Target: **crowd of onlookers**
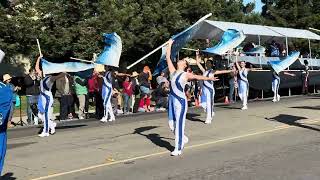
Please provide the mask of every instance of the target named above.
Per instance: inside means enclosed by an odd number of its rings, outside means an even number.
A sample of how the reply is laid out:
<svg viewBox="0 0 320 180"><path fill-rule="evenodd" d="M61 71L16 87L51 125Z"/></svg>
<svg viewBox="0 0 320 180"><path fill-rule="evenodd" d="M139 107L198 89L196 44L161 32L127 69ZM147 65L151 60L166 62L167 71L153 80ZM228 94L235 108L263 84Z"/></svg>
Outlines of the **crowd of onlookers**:
<svg viewBox="0 0 320 180"><path fill-rule="evenodd" d="M115 115L126 114L130 114L138 112L165 111L168 106L169 82L165 73L161 73L156 79L156 84L153 89L152 84L152 74L149 67L145 66L141 73L133 72L129 74L119 73L114 70L112 83L113 89L111 101ZM57 117L58 120L76 119L83 119L91 117L92 113L88 113L94 111L94 117L98 119L102 118L104 114L104 110L102 92L103 78L105 71L95 71L89 76L85 76L77 73L75 74L71 74L65 73L65 75L56 80L55 84L52 90L56 104L59 102L59 114ZM12 91L16 92L13 104L17 105L16 100L20 98L16 93L24 87L26 96L27 106L26 110L27 114L27 120L28 124L38 124L37 109L38 97L40 93L40 79L36 73L32 68L29 73L24 78L22 83L15 87L11 82L12 77L8 74L3 75L2 81L12 87Z"/></svg>

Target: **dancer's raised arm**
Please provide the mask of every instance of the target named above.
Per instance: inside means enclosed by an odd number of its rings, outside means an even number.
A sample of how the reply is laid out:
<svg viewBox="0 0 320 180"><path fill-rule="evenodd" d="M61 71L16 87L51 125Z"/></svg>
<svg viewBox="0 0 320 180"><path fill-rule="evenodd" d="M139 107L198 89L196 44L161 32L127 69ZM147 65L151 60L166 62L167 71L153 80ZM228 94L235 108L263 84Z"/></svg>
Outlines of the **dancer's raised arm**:
<svg viewBox="0 0 320 180"><path fill-rule="evenodd" d="M42 77L43 75L42 76L42 71L40 69L40 64L41 58L44 56L40 55L39 54L39 58L38 56L35 66L35 69L38 75L38 76Z"/></svg>
<svg viewBox="0 0 320 180"><path fill-rule="evenodd" d="M168 44L166 54L166 59L168 67L170 74L174 73L176 70L176 69L173 64L171 58L171 51L172 45L174 41L171 39L168 41Z"/></svg>
<svg viewBox="0 0 320 180"><path fill-rule="evenodd" d="M203 74L205 71L205 70L201 64L201 58L199 54L199 50L197 50L196 53L196 59L197 65L202 72Z"/></svg>
<svg viewBox="0 0 320 180"><path fill-rule="evenodd" d="M193 79L206 81L210 80L208 81L214 81L218 79L214 77L208 77L199 75L195 75L191 73L187 73L187 76L186 77L188 81L191 80L195 80Z"/></svg>

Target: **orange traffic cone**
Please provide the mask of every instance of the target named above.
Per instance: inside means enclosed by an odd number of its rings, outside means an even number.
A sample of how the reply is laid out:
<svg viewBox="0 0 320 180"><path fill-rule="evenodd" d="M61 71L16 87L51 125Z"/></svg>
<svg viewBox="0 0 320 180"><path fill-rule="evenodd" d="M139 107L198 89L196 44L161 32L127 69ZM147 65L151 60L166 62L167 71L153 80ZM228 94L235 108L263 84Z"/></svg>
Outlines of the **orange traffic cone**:
<svg viewBox="0 0 320 180"><path fill-rule="evenodd" d="M225 102L223 103L228 104L230 103L227 95L225 98Z"/></svg>

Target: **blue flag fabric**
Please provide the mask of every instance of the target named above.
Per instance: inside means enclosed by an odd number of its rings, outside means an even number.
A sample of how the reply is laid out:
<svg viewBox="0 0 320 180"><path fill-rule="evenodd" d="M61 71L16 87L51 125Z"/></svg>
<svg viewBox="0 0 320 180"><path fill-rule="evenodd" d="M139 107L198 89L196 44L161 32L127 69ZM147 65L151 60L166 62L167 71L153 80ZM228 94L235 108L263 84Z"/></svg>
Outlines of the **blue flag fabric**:
<svg viewBox="0 0 320 180"><path fill-rule="evenodd" d="M90 64L79 62L73 62L57 63L53 63L48 61L43 58L41 59L43 72L45 74L51 74L63 72L78 72L83 71L94 68L94 64Z"/></svg>
<svg viewBox="0 0 320 180"><path fill-rule="evenodd" d="M119 67L119 63L122 50L122 42L120 36L119 36L114 32L115 33L106 34L102 35L104 36L104 40L105 46L103 51L98 57L96 61L97 64L102 64L115 67Z"/></svg>
<svg viewBox="0 0 320 180"><path fill-rule="evenodd" d="M226 53L228 51L236 47L242 43L245 39L246 37L242 31L240 31L233 29L227 29L229 30L225 31L220 41L216 46L203 50L203 52L205 52L213 54L222 55Z"/></svg>
<svg viewBox="0 0 320 180"><path fill-rule="evenodd" d="M11 107L13 104L13 92L10 86L8 86L0 82L0 133L6 132L7 128L7 125L11 108Z"/></svg>
<svg viewBox="0 0 320 180"><path fill-rule="evenodd" d="M282 71L286 69L292 64L299 58L300 52L298 51L294 51L290 53L285 59L278 61L270 61L268 62L276 73L280 73Z"/></svg>
<svg viewBox="0 0 320 180"><path fill-rule="evenodd" d="M178 34L177 34L171 37L174 41L174 42L171 49L171 58L173 61L177 61L176 60L178 53L185 45L187 43L191 40L192 40L201 27L204 21L204 19L201 19L191 26ZM162 54L159 61L153 74L154 76L158 74L167 69L166 56L166 50L167 46L166 46L162 48Z"/></svg>

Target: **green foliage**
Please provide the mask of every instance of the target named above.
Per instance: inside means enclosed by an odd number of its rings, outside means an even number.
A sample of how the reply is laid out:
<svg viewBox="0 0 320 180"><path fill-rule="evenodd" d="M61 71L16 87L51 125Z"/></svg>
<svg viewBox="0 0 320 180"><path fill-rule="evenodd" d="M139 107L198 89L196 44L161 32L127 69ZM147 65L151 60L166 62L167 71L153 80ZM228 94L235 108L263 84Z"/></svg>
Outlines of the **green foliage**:
<svg viewBox="0 0 320 180"><path fill-rule="evenodd" d="M210 19L258 24L263 24L296 27L294 28L320 27L320 1L294 0L283 1L275 0L263 0L267 5L261 15L253 12L254 4L243 5L242 0L126 0L21 0L12 5L4 0L0 0L0 46L7 54L5 61L10 61L9 57L21 54L31 59L35 59L38 55L38 49L36 43L37 37L40 41L43 54L48 57L59 58L71 50L77 58L91 59L94 53L99 53L103 48L102 33L116 32L121 36L123 43L123 51L120 64L124 66L136 60L169 39L173 35L181 31L209 12L214 13ZM157 54L147 59L145 63L156 63L159 57ZM197 48L205 42L192 42L187 46Z"/></svg>

